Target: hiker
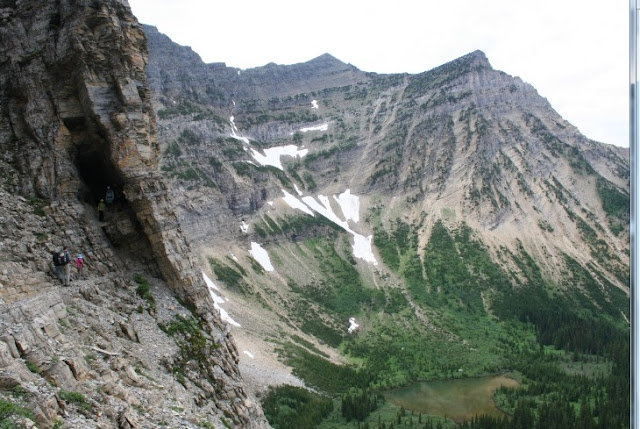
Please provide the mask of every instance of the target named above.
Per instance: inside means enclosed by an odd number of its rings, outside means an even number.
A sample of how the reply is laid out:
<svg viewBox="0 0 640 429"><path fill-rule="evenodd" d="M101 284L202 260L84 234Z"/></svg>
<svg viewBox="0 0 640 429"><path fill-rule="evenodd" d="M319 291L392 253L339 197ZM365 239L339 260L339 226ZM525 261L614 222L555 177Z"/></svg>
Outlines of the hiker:
<svg viewBox="0 0 640 429"><path fill-rule="evenodd" d="M61 282L63 281L63 268L64 264L63 261L63 257L64 255L62 253L62 257L59 256L60 252L56 251L52 252L51 252L54 268L56 275Z"/></svg>
<svg viewBox="0 0 640 429"><path fill-rule="evenodd" d="M115 194L113 189L109 186L107 186L107 188L105 196L105 201L108 208L111 209L115 199Z"/></svg>
<svg viewBox="0 0 640 429"><path fill-rule="evenodd" d="M78 252L76 259L75 259L77 271L78 275L77 274L77 279L84 279L84 259L82 254Z"/></svg>
<svg viewBox="0 0 640 429"><path fill-rule="evenodd" d="M106 207L106 205L104 201L104 199L101 199L98 205L98 217L100 222L104 222L104 215Z"/></svg>
<svg viewBox="0 0 640 429"><path fill-rule="evenodd" d="M69 251L68 250L67 246L64 246L63 250L65 263L63 267L64 269L64 274L63 276L64 280L63 282L64 286L68 286L71 281L71 267L72 257Z"/></svg>
<svg viewBox="0 0 640 429"><path fill-rule="evenodd" d="M66 246L65 245L62 251L56 252L53 256L53 260L55 268L56 273L64 286L69 286L71 274L71 256Z"/></svg>

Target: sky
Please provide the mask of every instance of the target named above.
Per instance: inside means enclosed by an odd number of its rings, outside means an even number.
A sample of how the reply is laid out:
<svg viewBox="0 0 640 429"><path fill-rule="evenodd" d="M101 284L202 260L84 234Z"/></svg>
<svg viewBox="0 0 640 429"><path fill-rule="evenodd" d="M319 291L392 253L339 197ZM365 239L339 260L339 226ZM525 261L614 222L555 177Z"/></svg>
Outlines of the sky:
<svg viewBox="0 0 640 429"><path fill-rule="evenodd" d="M588 0L540 0L533 2L506 0L396 0L392 1L328 0L309 2L282 0L207 1L203 0L128 0L133 12L141 23L153 25L179 45L190 46L206 62L224 62L229 66L244 69L262 66L269 63L290 64L305 62L326 53L367 72L386 73L421 73L476 50L483 50L494 68L532 84L551 104L557 112L590 139L619 146L629 147L629 3Z"/></svg>

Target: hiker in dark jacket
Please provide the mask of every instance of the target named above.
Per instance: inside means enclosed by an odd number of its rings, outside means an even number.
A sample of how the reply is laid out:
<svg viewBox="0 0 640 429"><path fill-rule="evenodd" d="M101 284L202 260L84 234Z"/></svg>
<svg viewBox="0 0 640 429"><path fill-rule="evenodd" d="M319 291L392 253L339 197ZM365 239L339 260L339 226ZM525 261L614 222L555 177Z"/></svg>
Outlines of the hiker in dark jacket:
<svg viewBox="0 0 640 429"><path fill-rule="evenodd" d="M71 278L71 255L66 246L61 251L53 253L53 261L56 273L58 277L61 281L64 286L69 286Z"/></svg>
<svg viewBox="0 0 640 429"><path fill-rule="evenodd" d="M107 189L105 195L105 200L104 198L107 207L111 210L113 206L113 204L115 200L115 194L113 189L109 186L107 186Z"/></svg>
<svg viewBox="0 0 640 429"><path fill-rule="evenodd" d="M55 273L58 279L62 282L63 280L63 267L62 260L59 256L60 252L56 251L52 252L51 251L53 265L54 267Z"/></svg>

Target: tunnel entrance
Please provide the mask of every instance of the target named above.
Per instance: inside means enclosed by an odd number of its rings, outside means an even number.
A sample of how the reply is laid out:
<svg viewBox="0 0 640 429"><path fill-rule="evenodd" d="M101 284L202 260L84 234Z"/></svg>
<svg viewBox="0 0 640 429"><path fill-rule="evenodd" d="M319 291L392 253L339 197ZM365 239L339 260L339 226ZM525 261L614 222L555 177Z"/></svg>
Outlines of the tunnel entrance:
<svg viewBox="0 0 640 429"><path fill-rule="evenodd" d="M95 211L93 215L98 221L97 210L98 201L105 198L107 186L111 187L114 191L115 199L112 205L107 207L104 222L100 223L100 227L111 244L125 260L136 260L146 265L148 269L160 276L160 272L153 256L150 243L132 208L127 201L123 192L126 179L113 163L108 142L99 137L94 135L94 142L86 142L77 146L74 161L81 182L78 197L80 202L90 205Z"/></svg>
<svg viewBox="0 0 640 429"><path fill-rule="evenodd" d="M124 204L122 191L124 183L124 179L114 166L111 160L107 144L103 142L101 145L83 145L79 147L76 155L75 162L80 178L84 185L81 189L77 198L82 202L96 206L100 200L105 197L107 186L113 188L120 204Z"/></svg>
<svg viewBox="0 0 640 429"><path fill-rule="evenodd" d="M109 143L94 135L95 142L87 142L77 146L74 161L81 183L78 195L78 200L93 207L95 219L97 220L97 206L100 199L105 199L106 191L108 186L114 190L115 198L114 203L108 207L105 213L104 222L100 223L100 227L111 244L127 260L136 260L143 263L151 270L159 275L159 271L152 252L150 243L132 208L127 202L123 192L125 178L118 170L111 159Z"/></svg>

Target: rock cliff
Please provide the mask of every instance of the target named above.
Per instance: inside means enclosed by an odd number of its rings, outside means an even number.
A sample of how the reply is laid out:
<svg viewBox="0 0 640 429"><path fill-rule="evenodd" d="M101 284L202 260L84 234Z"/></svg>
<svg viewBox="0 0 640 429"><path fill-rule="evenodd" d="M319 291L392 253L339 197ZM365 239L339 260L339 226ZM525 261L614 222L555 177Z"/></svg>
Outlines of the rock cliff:
<svg viewBox="0 0 640 429"><path fill-rule="evenodd" d="M22 403L40 427L50 427L60 419L68 427L194 427L206 421L218 428L233 423L242 427L265 427L259 406L246 395L237 366L238 356L227 326L221 321L168 196L167 187L157 170L159 157L154 115L146 74L148 58L145 35L125 1L58 0L25 2L7 1L0 2L0 169L4 181L0 218L4 227L0 235L6 256L1 263L0 394L17 407ZM76 279L69 288L62 288L50 268L51 253L65 245L86 257L87 265L84 279ZM106 222L97 222L95 208L108 185L117 191L116 204L108 209Z"/></svg>

